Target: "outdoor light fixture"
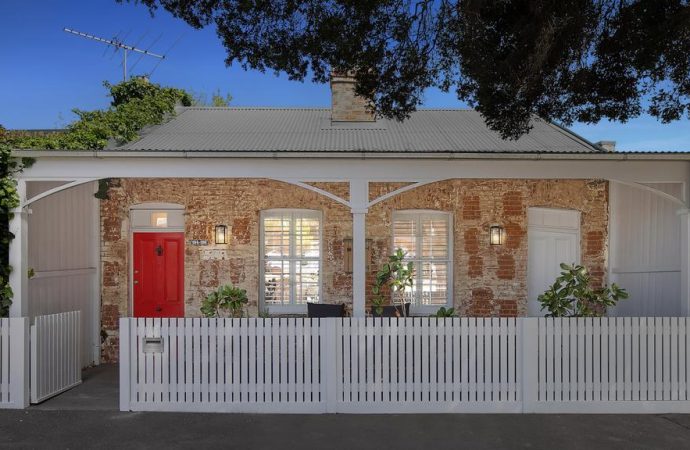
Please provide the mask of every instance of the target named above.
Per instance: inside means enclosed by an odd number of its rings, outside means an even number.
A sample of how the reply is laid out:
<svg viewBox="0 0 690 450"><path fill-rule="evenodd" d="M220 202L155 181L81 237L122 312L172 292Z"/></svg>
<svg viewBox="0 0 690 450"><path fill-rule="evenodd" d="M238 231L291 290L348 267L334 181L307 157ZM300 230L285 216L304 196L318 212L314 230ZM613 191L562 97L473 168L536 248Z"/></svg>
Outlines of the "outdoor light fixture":
<svg viewBox="0 0 690 450"><path fill-rule="evenodd" d="M227 226L225 225L216 225L215 230L215 243L218 244L227 244Z"/></svg>
<svg viewBox="0 0 690 450"><path fill-rule="evenodd" d="M353 238L344 238L343 241L345 262L344 264L346 273L353 273ZM368 271L368 263L371 259L371 249L373 241L370 239L365 239L365 247L367 266Z"/></svg>
<svg viewBox="0 0 690 450"><path fill-rule="evenodd" d="M505 243L506 235L505 229L501 226L497 225L490 226L490 245L502 245Z"/></svg>

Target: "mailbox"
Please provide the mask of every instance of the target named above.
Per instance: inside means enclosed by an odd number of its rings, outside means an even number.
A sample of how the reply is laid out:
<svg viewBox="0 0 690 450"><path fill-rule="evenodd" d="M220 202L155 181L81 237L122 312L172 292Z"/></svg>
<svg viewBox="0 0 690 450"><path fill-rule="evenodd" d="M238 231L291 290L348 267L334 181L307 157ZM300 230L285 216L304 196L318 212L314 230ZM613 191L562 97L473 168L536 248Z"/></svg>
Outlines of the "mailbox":
<svg viewBox="0 0 690 450"><path fill-rule="evenodd" d="M161 337L144 337L142 345L143 351L145 353L161 353L164 351L163 338Z"/></svg>

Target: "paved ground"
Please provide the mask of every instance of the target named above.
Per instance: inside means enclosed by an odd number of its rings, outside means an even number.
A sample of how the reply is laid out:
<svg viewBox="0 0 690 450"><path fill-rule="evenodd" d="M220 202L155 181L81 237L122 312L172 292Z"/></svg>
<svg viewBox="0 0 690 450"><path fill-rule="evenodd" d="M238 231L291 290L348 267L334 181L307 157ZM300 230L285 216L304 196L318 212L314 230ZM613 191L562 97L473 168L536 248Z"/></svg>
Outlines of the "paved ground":
<svg viewBox="0 0 690 450"><path fill-rule="evenodd" d="M81 386L43 404L24 411L0 411L0 448L175 448L312 449L423 449L427 450L520 448L535 449L690 449L690 415L377 415L253 415L154 413L120 413L117 409L117 374L113 367L101 367L85 373L84 382Z"/></svg>

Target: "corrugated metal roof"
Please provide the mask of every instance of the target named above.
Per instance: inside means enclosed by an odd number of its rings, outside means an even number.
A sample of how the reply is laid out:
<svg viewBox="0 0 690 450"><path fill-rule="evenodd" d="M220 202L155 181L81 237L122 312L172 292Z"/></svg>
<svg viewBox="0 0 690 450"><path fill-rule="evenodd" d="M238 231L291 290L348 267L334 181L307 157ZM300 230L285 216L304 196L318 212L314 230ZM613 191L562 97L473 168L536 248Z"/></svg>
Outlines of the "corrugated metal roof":
<svg viewBox="0 0 690 450"><path fill-rule="evenodd" d="M206 108L192 107L183 109L168 122L144 132L139 140L109 151L192 151L247 152L398 152L423 153L427 152L574 153L594 153L602 150L571 132L542 120L536 119L530 132L516 141L504 140L495 132L487 128L480 114L473 110L419 110L403 122L381 119L374 123L330 123L330 109L227 108Z"/></svg>

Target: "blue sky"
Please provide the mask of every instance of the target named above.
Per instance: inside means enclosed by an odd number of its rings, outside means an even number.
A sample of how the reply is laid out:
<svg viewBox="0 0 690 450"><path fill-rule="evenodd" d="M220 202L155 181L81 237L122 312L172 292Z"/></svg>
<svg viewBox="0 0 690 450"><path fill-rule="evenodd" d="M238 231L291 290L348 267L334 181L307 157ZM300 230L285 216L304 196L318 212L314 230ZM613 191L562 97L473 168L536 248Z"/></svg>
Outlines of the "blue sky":
<svg viewBox="0 0 690 450"><path fill-rule="evenodd" d="M108 101L101 81L119 82L122 76L121 56L106 50L104 45L64 33L61 28L66 27L106 37L127 35L126 40L146 48L160 35L158 42L151 47L152 51L164 52L176 41L181 38L152 76L152 80L160 84L181 87L198 92L210 93L218 89L232 94L235 106L328 106L330 100L328 86L290 81L284 76L277 77L272 73L246 72L239 67L227 68L224 63L225 53L213 29L195 30L161 10L152 19L145 6L130 4L119 4L112 0L92 0L66 1L51 0L35 1L1 0L0 8L0 123L7 128L53 128L63 126L74 118L71 108L90 109L105 107ZM690 150L690 119L665 125L650 117L641 117L626 124L603 122L595 125L575 124L572 129L590 141L614 140L622 150ZM424 107L464 107L453 95L431 90L426 93ZM135 74L150 71L156 61L145 57L134 69ZM139 57L130 57L131 66Z"/></svg>

